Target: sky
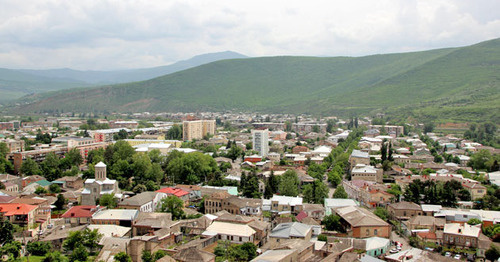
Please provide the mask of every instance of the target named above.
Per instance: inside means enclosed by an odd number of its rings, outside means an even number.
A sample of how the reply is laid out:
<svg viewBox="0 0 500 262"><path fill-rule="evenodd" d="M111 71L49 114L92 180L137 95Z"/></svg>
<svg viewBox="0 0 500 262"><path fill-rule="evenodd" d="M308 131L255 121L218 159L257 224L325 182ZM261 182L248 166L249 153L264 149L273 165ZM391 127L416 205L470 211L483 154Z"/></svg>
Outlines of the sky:
<svg viewBox="0 0 500 262"><path fill-rule="evenodd" d="M0 0L0 68L28 68L35 69L70 68L84 70L111 70L160 66L191 58L196 55L231 50L251 57L284 55L317 56L360 56L376 54L405 52L471 45L483 41L500 37L500 0L346 0L342 1L332 0L283 0L197 0L15 0Z"/></svg>

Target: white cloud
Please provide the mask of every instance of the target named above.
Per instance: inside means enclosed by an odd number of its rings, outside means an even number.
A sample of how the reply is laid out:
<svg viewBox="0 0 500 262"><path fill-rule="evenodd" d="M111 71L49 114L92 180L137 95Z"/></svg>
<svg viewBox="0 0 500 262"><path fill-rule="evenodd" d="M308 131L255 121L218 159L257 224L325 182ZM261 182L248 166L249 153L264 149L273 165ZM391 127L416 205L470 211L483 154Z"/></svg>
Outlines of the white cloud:
<svg viewBox="0 0 500 262"><path fill-rule="evenodd" d="M56 68L63 67L104 70L123 68L151 67L170 63L204 53L231 50L251 56L296 55L330 56L349 55L355 56L372 54L424 50L434 48L466 45L498 37L500 30L500 0L436 0L418 1L414 0L340 1L323 0L309 1L260 0L250 1L222 0L218 1L194 0L173 1L155 0L146 1L120 0L69 1L63 0L32 0L18 1L0 0L0 67L15 68Z"/></svg>

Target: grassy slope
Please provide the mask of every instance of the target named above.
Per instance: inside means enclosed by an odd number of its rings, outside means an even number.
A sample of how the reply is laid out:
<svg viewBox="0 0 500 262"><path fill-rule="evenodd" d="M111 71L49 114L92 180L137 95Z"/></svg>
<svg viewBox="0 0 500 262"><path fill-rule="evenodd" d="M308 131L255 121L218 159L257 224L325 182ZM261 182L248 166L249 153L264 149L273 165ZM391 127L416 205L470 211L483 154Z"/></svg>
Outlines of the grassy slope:
<svg viewBox="0 0 500 262"><path fill-rule="evenodd" d="M357 58L273 57L228 60L216 62L146 81L110 86L70 93L56 94L24 108L27 112L60 109L67 111L115 111L126 112L149 111L188 111L237 109L263 111L350 114L354 112L363 113L379 110L408 115L457 119L469 119L473 117L491 116L498 119L500 56L500 39L468 47L399 54L377 55Z"/></svg>

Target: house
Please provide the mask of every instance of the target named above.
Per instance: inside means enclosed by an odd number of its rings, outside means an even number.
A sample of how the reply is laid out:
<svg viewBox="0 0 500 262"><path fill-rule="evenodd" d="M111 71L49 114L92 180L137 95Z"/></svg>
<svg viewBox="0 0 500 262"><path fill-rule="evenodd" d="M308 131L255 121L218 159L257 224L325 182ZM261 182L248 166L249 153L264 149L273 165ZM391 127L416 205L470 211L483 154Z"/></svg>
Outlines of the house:
<svg viewBox="0 0 500 262"><path fill-rule="evenodd" d="M118 238L126 237L130 237L131 229L130 227L127 227L115 225L98 225L92 224L94 225L88 225L87 228L91 230L97 229L99 233L103 235L103 237L120 237Z"/></svg>
<svg viewBox="0 0 500 262"><path fill-rule="evenodd" d="M388 252L391 245L391 241L390 240L386 238L376 237L365 238L366 244L365 246L366 254L373 257L377 257L381 255L385 254Z"/></svg>
<svg viewBox="0 0 500 262"><path fill-rule="evenodd" d="M295 154L299 154L305 152L309 152L309 148L305 146L296 146L292 149L292 153Z"/></svg>
<svg viewBox="0 0 500 262"><path fill-rule="evenodd" d="M349 162L351 167L354 167L359 164L369 165L370 163L370 157L368 153L367 152L363 152L359 150L354 149L351 154L349 158Z"/></svg>
<svg viewBox="0 0 500 262"><path fill-rule="evenodd" d="M215 258L217 257L213 254L206 251L201 250L194 248L186 248L175 254L173 257L176 261L185 262L197 261L198 262L215 262Z"/></svg>
<svg viewBox="0 0 500 262"><path fill-rule="evenodd" d="M249 226L256 231L254 243L261 245L265 244L267 241L267 236L270 230L270 224L267 222L260 221L253 217L249 217L245 216L231 214L226 211L221 211L215 214L218 216L215 221L231 223L245 224Z"/></svg>
<svg viewBox="0 0 500 262"><path fill-rule="evenodd" d="M281 213L291 213L296 215L302 211L303 200L302 197L292 197L286 196L275 195L269 200L263 200L263 210L265 210L280 214Z"/></svg>
<svg viewBox="0 0 500 262"><path fill-rule="evenodd" d="M50 231L48 235L42 238L40 241L46 242L50 242L54 250L59 250L63 247L63 243L67 238L68 237L70 232L77 231L82 231L86 229L88 225L80 225L82 226L71 227L59 226L55 227L52 231Z"/></svg>
<svg viewBox="0 0 500 262"><path fill-rule="evenodd" d="M227 240L233 243L240 244L248 242L256 243L256 231L246 224L226 222L220 221L214 221L211 225L206 228L205 232L202 233L203 236L216 236L220 240Z"/></svg>
<svg viewBox="0 0 500 262"><path fill-rule="evenodd" d="M96 257L96 261L114 262L114 256L119 253L122 252L127 249L130 243L130 238L103 237L98 244L102 247L99 253Z"/></svg>
<svg viewBox="0 0 500 262"><path fill-rule="evenodd" d="M450 224L445 224L443 234L443 243L447 245L451 245L463 247L471 247L475 248L478 247L479 238L481 233L481 229L480 226L472 226L466 223L462 224L452 223L448 223Z"/></svg>
<svg viewBox="0 0 500 262"><path fill-rule="evenodd" d="M441 218L430 216L415 216L407 220L402 222L402 226L406 228L408 232L413 234L422 230L425 229L431 232L442 231L446 222L445 218Z"/></svg>
<svg viewBox="0 0 500 262"><path fill-rule="evenodd" d="M478 183L470 182L462 182L462 186L469 191L471 195L471 199L474 200L484 197L487 193L487 188L484 186Z"/></svg>
<svg viewBox="0 0 500 262"><path fill-rule="evenodd" d="M81 225L90 224L92 217L92 215L100 209L100 207L93 205L95 206L73 206L62 215L61 218L63 218L66 224L71 224L72 227Z"/></svg>
<svg viewBox="0 0 500 262"><path fill-rule="evenodd" d="M167 197L167 194L163 193L153 192L143 192L131 197L123 200L118 204L118 208L127 209L133 209L137 210L141 212L153 212L157 210L162 199Z"/></svg>
<svg viewBox="0 0 500 262"><path fill-rule="evenodd" d="M67 176L60 178L53 182L63 182L63 188L76 189L74 190L82 188L84 186L84 182L83 179L77 176Z"/></svg>
<svg viewBox="0 0 500 262"><path fill-rule="evenodd" d="M329 198L325 198L324 203L325 215L329 215L332 214L332 209L349 206L358 206L358 203L352 199L339 199Z"/></svg>
<svg viewBox="0 0 500 262"><path fill-rule="evenodd" d="M323 205L319 204L312 204L306 203L304 204L303 205L303 211L307 216L308 217L312 218L318 221L322 221L325 215L325 208Z"/></svg>
<svg viewBox="0 0 500 262"><path fill-rule="evenodd" d="M268 250L263 253L252 260L250 261L255 262L298 262L298 251L294 249L281 249L279 250Z"/></svg>
<svg viewBox="0 0 500 262"><path fill-rule="evenodd" d="M284 241L290 239L301 239L309 242L313 234L313 226L295 222L291 222L289 223L283 223L279 224L273 229L269 235L269 239L270 247L274 248L280 245Z"/></svg>
<svg viewBox="0 0 500 262"><path fill-rule="evenodd" d="M297 250L298 254L298 261L309 261L314 259L314 253L313 255L315 244L314 242L302 239L287 239L282 241L275 247L271 249L276 250Z"/></svg>
<svg viewBox="0 0 500 262"><path fill-rule="evenodd" d="M85 188L82 192L82 205L95 205L101 196L105 194L113 194L117 195L120 191L118 187L118 181L109 179L106 176L106 165L102 162L100 162L94 166L95 170L95 179L85 179Z"/></svg>
<svg viewBox="0 0 500 262"><path fill-rule="evenodd" d="M105 210L101 210L98 212L94 213L91 222L93 224L107 224L124 226L131 227L132 223L136 218L139 212L139 211L135 210L123 209L107 209Z"/></svg>
<svg viewBox="0 0 500 262"><path fill-rule="evenodd" d="M371 212L366 209L354 206L343 207L334 209L334 211L337 215L341 217L341 225L345 228L348 235L355 238L363 238L376 236L380 237L389 238L391 229L390 225Z"/></svg>
<svg viewBox="0 0 500 262"><path fill-rule="evenodd" d="M387 206L387 209L391 217L396 218L400 220L407 220L415 216L419 216L423 214L421 206L415 203L411 202L401 201L402 202L393 203Z"/></svg>
<svg viewBox="0 0 500 262"><path fill-rule="evenodd" d="M19 226L22 228L26 227L31 233L31 229L35 224L35 217L37 210L37 206L33 205L17 203L4 203L0 205L0 210L1 216L8 220L11 223Z"/></svg>
<svg viewBox="0 0 500 262"><path fill-rule="evenodd" d="M163 188L156 191L157 192L166 194L168 196L172 195L176 196L182 200L183 200L185 205L189 205L188 204L190 200L190 196L189 192L180 188L174 187L165 187L167 188Z"/></svg>
<svg viewBox="0 0 500 262"><path fill-rule="evenodd" d="M163 229L167 229L176 232L180 232L180 221L172 221L171 213L154 212L139 212L137 218L133 221L132 228L132 236L139 236L147 234L151 234L156 231Z"/></svg>
<svg viewBox="0 0 500 262"><path fill-rule="evenodd" d="M383 171L382 169L378 169L370 165L360 164L358 164L352 168L351 173L351 179L354 180L358 180L371 181L379 183L382 183L383 175Z"/></svg>
<svg viewBox="0 0 500 262"><path fill-rule="evenodd" d="M223 201L231 196L228 192L222 191L218 192L216 192L210 195L209 197L205 198L204 207L205 205L205 213L209 214L213 214L222 210L222 203Z"/></svg>

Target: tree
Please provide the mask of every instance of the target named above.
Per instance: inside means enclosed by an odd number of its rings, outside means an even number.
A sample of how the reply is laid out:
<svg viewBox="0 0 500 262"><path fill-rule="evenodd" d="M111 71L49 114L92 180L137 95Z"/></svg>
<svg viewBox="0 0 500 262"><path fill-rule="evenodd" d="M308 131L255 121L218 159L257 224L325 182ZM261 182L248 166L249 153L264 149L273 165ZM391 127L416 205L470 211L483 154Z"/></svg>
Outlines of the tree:
<svg viewBox="0 0 500 262"><path fill-rule="evenodd" d="M243 151L240 147L234 144L230 147L230 148L227 153L227 157L231 159L232 159L233 163L237 158L242 155Z"/></svg>
<svg viewBox="0 0 500 262"><path fill-rule="evenodd" d="M141 257L143 262L152 262L156 261L150 251L146 250L143 250L142 253Z"/></svg>
<svg viewBox="0 0 500 262"><path fill-rule="evenodd" d="M67 238L66 239L63 243L63 247L66 252L68 252L74 250L78 245L83 243L84 239L83 238L83 231L70 231Z"/></svg>
<svg viewBox="0 0 500 262"><path fill-rule="evenodd" d="M35 194L39 195L48 193L48 192L44 187L38 186L35 191Z"/></svg>
<svg viewBox="0 0 500 262"><path fill-rule="evenodd" d="M108 208L108 209L112 209L112 208L116 207L117 204L114 198L114 194L103 194L99 200L99 204L100 206L104 206Z"/></svg>
<svg viewBox="0 0 500 262"><path fill-rule="evenodd" d="M11 261L17 259L20 255L20 251L22 246L20 242L16 241L11 241L13 242L5 243L1 248L1 253L9 256L9 260Z"/></svg>
<svg viewBox="0 0 500 262"><path fill-rule="evenodd" d="M54 251L56 252L48 252L42 261L43 262L65 262L69 260L58 251Z"/></svg>
<svg viewBox="0 0 500 262"><path fill-rule="evenodd" d="M243 196L250 198L259 198L261 197L261 193L259 191L259 181L256 175L250 174L247 178L244 188L242 188L242 192Z"/></svg>
<svg viewBox="0 0 500 262"><path fill-rule="evenodd" d="M39 256L44 256L50 251L52 247L50 243L48 242L36 241L34 242L29 242L26 247L28 252L32 255Z"/></svg>
<svg viewBox="0 0 500 262"><path fill-rule="evenodd" d="M325 216L322 221L321 224L324 225L326 230L333 231L333 230L336 231L343 232L344 230L340 222L340 216L332 214Z"/></svg>
<svg viewBox="0 0 500 262"><path fill-rule="evenodd" d="M128 137L128 132L126 130L122 129L120 130L119 131L119 132L113 135L113 139L116 140L120 140L127 139Z"/></svg>
<svg viewBox="0 0 500 262"><path fill-rule="evenodd" d="M0 220L0 245L14 241L13 232L14 234L14 228L12 224L7 220Z"/></svg>
<svg viewBox="0 0 500 262"><path fill-rule="evenodd" d="M49 192L52 193L60 193L61 191L61 187L57 184L53 183L55 184L51 184L49 187Z"/></svg>
<svg viewBox="0 0 500 262"><path fill-rule="evenodd" d="M76 247L71 254L69 258L69 259L71 262L76 261L87 261L88 256L88 252L86 248L80 243L78 243Z"/></svg>
<svg viewBox="0 0 500 262"><path fill-rule="evenodd" d="M393 195L394 195L396 200L399 199L400 195L402 194L401 189L401 188L398 184L392 183L390 187L387 191L389 193Z"/></svg>
<svg viewBox="0 0 500 262"><path fill-rule="evenodd" d="M300 181L297 174L294 170L287 170L281 177L281 181L279 185L279 191L281 195L290 196L296 197L299 193L299 187Z"/></svg>
<svg viewBox="0 0 500 262"><path fill-rule="evenodd" d="M166 138L169 139L178 140L182 139L182 133L183 133L181 125L175 124L167 131Z"/></svg>
<svg viewBox="0 0 500 262"><path fill-rule="evenodd" d="M172 215L172 219L174 220L181 219L184 215L183 206L184 208L184 202L179 198L176 196L172 195L165 198L163 198L160 202L159 212L164 212L171 213Z"/></svg>
<svg viewBox="0 0 500 262"><path fill-rule="evenodd" d="M387 220L389 217L389 213L386 209L381 207L377 207L374 212L374 214L381 218L383 220Z"/></svg>
<svg viewBox="0 0 500 262"><path fill-rule="evenodd" d="M348 196L346 192L345 191L345 190L342 185L341 185L337 187L332 197L335 198L344 198L344 199L348 198Z"/></svg>
<svg viewBox="0 0 500 262"><path fill-rule="evenodd" d="M458 192L458 198L462 201L469 201L471 200L471 196L470 192L466 189L460 189Z"/></svg>
<svg viewBox="0 0 500 262"><path fill-rule="evenodd" d="M99 233L99 232L97 229L91 230L87 228L83 231L83 245L88 248L91 250L89 251L93 251L98 247L100 239L101 239L103 235Z"/></svg>
<svg viewBox="0 0 500 262"><path fill-rule="evenodd" d="M63 195L62 194L58 194L57 197L56 202L55 200L54 204L56 208L56 210L63 210L65 205L66 205L67 201Z"/></svg>
<svg viewBox="0 0 500 262"><path fill-rule="evenodd" d="M500 250L496 245L492 244L488 250L487 249L485 253L486 259L487 259L491 261L497 261L497 260L500 256Z"/></svg>
<svg viewBox="0 0 500 262"><path fill-rule="evenodd" d="M21 172L24 176L41 175L41 171L39 165L33 159L29 158L28 158L22 162L21 168L20 170Z"/></svg>
<svg viewBox="0 0 500 262"><path fill-rule="evenodd" d="M424 123L424 133L426 134L432 132L433 132L435 125L433 122L428 122Z"/></svg>
<svg viewBox="0 0 500 262"><path fill-rule="evenodd" d="M472 218L470 219L469 219L467 223L470 225L477 225L482 223L481 220L480 220L476 218Z"/></svg>
<svg viewBox="0 0 500 262"><path fill-rule="evenodd" d="M324 199L328 197L329 188L321 181L317 179L315 179L313 183L308 185L304 186L303 190L303 194L305 202L310 203L322 204L324 201Z"/></svg>
<svg viewBox="0 0 500 262"><path fill-rule="evenodd" d="M335 187L341 184L342 182L342 178L340 174L337 171L333 170L328 173L328 182L332 184L331 185Z"/></svg>
<svg viewBox="0 0 500 262"><path fill-rule="evenodd" d="M217 164L213 158L200 152L192 152L194 153L182 154L175 158L169 161L166 169L166 173L172 176L174 180L173 182L178 183L196 184L202 181L207 182L213 174L219 170ZM168 162L168 156L167 159Z"/></svg>
<svg viewBox="0 0 500 262"><path fill-rule="evenodd" d="M117 253L114 257L114 261L119 262L132 262L132 260L130 256L125 252L122 251L122 252Z"/></svg>
<svg viewBox="0 0 500 262"><path fill-rule="evenodd" d="M166 256L166 252L165 251L160 249L153 253L154 260L156 261L165 256Z"/></svg>

